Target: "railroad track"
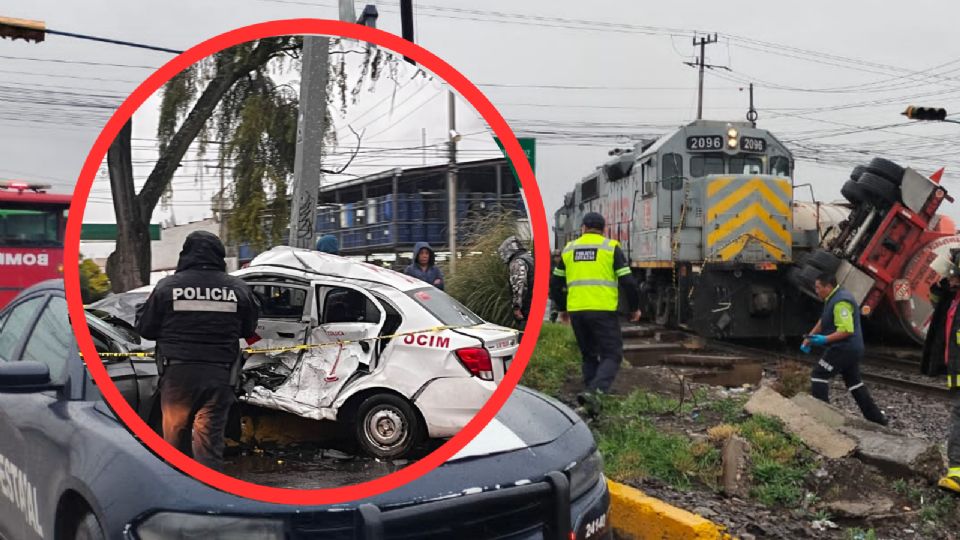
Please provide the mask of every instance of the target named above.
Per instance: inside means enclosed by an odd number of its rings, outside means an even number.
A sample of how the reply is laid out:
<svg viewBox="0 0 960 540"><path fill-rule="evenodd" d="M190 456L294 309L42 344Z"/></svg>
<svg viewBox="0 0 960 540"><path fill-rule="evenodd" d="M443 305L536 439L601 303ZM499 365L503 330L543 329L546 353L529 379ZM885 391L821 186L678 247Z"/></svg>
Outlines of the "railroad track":
<svg viewBox="0 0 960 540"><path fill-rule="evenodd" d="M919 360L914 351L907 349L868 349L861 370L863 379L871 383L894 388L916 394L943 399L951 398L951 393L939 378L923 377L918 370ZM804 355L798 351L794 353L743 344L708 339L698 353L706 355L718 352L733 355L763 359L766 364L785 361L814 364L818 357L814 355ZM626 341L633 341L638 333L636 329L626 330L624 337ZM662 329L662 332L676 332L676 330ZM695 334L684 332L691 336ZM916 380L921 377L925 380ZM880 370L889 371L885 373Z"/></svg>

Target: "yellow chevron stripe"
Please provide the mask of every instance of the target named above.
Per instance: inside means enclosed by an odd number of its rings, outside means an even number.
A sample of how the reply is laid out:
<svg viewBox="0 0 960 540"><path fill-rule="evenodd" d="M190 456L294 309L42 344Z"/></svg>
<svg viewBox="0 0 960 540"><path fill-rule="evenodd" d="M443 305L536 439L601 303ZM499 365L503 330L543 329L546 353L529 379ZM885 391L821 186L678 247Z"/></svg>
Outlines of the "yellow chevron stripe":
<svg viewBox="0 0 960 540"><path fill-rule="evenodd" d="M793 189L792 182L786 179L781 179L777 178L779 179L774 180L774 184L782 191L786 199L792 200L792 193Z"/></svg>
<svg viewBox="0 0 960 540"><path fill-rule="evenodd" d="M782 225L774 220L767 211L760 203L755 201L744 209L739 215L725 222L717 229L710 231L707 237L707 246L710 248L719 241L740 229L744 225L751 219L758 218L762 220L783 242L788 243L792 241L792 237L788 231L784 230ZM757 229L752 229L751 234L759 230Z"/></svg>
<svg viewBox="0 0 960 540"><path fill-rule="evenodd" d="M739 202L754 193L758 194L765 199L782 215L788 215L790 210L786 202L771 190L767 183L757 178L756 178L745 183L744 186L734 191L729 195L711 207L708 211L708 220L717 220L717 216L724 213Z"/></svg>
<svg viewBox="0 0 960 540"><path fill-rule="evenodd" d="M718 253L720 261L729 261L743 250L745 246L751 237L745 234L738 239L722 249ZM786 260L786 253L774 246L762 231L756 230L750 234L764 241L756 243L777 260Z"/></svg>
<svg viewBox="0 0 960 540"><path fill-rule="evenodd" d="M706 194L708 199L713 197L716 193L720 191L728 185L733 181L733 177L724 177L715 179L709 183L707 187Z"/></svg>

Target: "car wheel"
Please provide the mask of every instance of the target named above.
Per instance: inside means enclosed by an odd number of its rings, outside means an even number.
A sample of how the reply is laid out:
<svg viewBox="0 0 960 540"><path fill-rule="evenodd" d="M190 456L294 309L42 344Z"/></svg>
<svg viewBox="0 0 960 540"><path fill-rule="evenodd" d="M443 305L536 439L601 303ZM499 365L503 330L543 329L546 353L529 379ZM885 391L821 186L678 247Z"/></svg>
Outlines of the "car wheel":
<svg viewBox="0 0 960 540"><path fill-rule="evenodd" d="M866 190L854 180L849 180L841 187L841 194L850 202L856 205L869 200Z"/></svg>
<svg viewBox="0 0 960 540"><path fill-rule="evenodd" d="M838 269L841 263L841 259L837 257L831 252L824 250L818 250L813 252L806 263L824 272L831 273L835 273Z"/></svg>
<svg viewBox="0 0 960 540"><path fill-rule="evenodd" d="M900 192L899 187L888 180L869 172L865 172L860 178L857 183L868 195L868 199L879 207L887 207L900 200Z"/></svg>
<svg viewBox="0 0 960 540"><path fill-rule="evenodd" d="M852 171L850 175L850 180L857 181L862 174L864 172L867 170L866 166L858 165Z"/></svg>
<svg viewBox="0 0 960 540"><path fill-rule="evenodd" d="M900 166L892 161L877 157L872 160L866 168L866 171L883 178L889 181L895 185L900 187L904 173L904 169Z"/></svg>
<svg viewBox="0 0 960 540"><path fill-rule="evenodd" d="M360 404L355 417L356 440L363 451L372 456L380 458L397 458L405 455L420 441L422 429L420 420L412 405L405 399L392 394L382 393L368 397Z"/></svg>
<svg viewBox="0 0 960 540"><path fill-rule="evenodd" d="M73 540L105 540L105 536L96 517L91 512L87 512L78 523L73 536Z"/></svg>

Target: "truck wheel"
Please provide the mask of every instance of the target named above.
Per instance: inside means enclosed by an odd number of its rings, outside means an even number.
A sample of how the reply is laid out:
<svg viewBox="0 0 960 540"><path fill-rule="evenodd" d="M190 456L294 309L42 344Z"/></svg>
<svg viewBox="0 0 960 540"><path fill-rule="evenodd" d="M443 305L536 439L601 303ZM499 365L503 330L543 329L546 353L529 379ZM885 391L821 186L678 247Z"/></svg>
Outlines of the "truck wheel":
<svg viewBox="0 0 960 540"><path fill-rule="evenodd" d="M816 277L822 272L820 269L807 265L795 266L789 269L787 275L787 280L798 289L805 292L812 293Z"/></svg>
<svg viewBox="0 0 960 540"><path fill-rule="evenodd" d="M850 180L857 181L864 171L866 173L867 167L863 165L857 165L852 171L850 175Z"/></svg>
<svg viewBox="0 0 960 540"><path fill-rule="evenodd" d="M876 206L883 208L887 207L900 200L900 191L898 186L887 180L870 172L866 172L860 178L857 183L868 195L868 199Z"/></svg>
<svg viewBox="0 0 960 540"><path fill-rule="evenodd" d="M369 455L379 458L399 458L411 451L421 438L422 427L419 417L411 404L406 400L393 394L381 393L368 397L360 404L355 417L355 437L362 450Z"/></svg>
<svg viewBox="0 0 960 540"><path fill-rule="evenodd" d="M904 173L904 168L887 159L877 157L871 160L866 169L866 171L883 178L889 181L895 185L900 187Z"/></svg>
<svg viewBox="0 0 960 540"><path fill-rule="evenodd" d="M841 187L841 194L850 202L855 205L866 202L870 199L868 194L859 183L853 180L849 180Z"/></svg>
<svg viewBox="0 0 960 540"><path fill-rule="evenodd" d="M841 260L832 253L825 250L817 250L806 260L807 264L827 273L834 273L838 270L841 263Z"/></svg>
<svg viewBox="0 0 960 540"><path fill-rule="evenodd" d="M78 523L73 536L73 540L105 540L105 536L96 517L91 512L87 512Z"/></svg>

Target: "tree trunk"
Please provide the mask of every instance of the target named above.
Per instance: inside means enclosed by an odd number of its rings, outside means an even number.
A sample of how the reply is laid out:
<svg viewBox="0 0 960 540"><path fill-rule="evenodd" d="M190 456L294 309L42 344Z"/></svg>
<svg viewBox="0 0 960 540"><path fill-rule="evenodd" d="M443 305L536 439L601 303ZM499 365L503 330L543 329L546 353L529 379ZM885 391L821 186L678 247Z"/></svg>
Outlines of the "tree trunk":
<svg viewBox="0 0 960 540"><path fill-rule="evenodd" d="M108 150L108 167L117 226L116 250L107 259L107 270L113 292L124 292L149 283L150 263L149 215L144 219L136 202L136 194L133 175L131 149L131 121L127 121Z"/></svg>
<svg viewBox="0 0 960 540"><path fill-rule="evenodd" d="M217 68L217 73L210 81L184 121L161 154L140 192L136 193L133 178L130 145L130 121L126 124L108 151L108 165L118 230L116 249L107 259L107 271L113 292L123 292L149 283L151 266L151 250L149 234L150 220L162 194L172 179L184 155L216 108L222 98L239 79L264 64L284 48L279 40L267 39L260 41L251 53L243 58L225 57Z"/></svg>

